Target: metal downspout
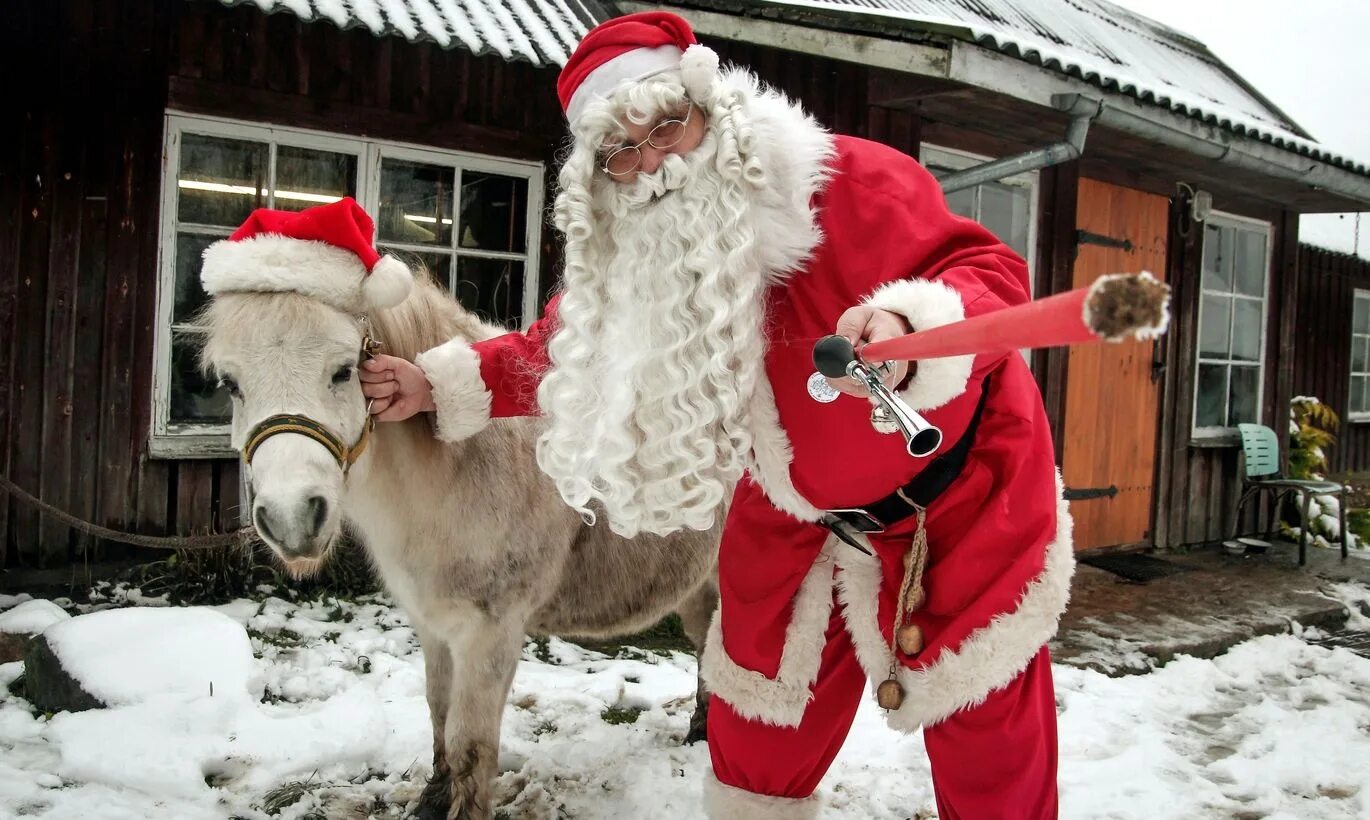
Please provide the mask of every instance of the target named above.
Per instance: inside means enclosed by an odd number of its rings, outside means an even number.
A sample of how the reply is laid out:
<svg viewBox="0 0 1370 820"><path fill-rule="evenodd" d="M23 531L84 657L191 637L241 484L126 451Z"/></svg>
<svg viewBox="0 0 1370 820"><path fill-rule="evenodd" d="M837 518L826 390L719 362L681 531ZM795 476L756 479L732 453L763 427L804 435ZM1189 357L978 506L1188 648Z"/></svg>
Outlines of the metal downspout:
<svg viewBox="0 0 1370 820"><path fill-rule="evenodd" d="M950 193L1019 174L1052 166L1077 159L1082 155L1091 122L1103 110L1103 104L1097 102L1092 109L1083 103L1070 112L1071 119L1065 140L1028 152L978 165L940 177L939 181L944 193Z"/></svg>

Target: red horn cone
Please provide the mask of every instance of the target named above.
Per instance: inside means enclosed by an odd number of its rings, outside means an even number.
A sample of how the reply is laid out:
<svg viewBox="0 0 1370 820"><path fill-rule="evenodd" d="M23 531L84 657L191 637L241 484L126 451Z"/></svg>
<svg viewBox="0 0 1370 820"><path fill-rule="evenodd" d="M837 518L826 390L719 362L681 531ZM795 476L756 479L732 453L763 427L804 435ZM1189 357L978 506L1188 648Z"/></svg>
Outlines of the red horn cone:
<svg viewBox="0 0 1370 820"><path fill-rule="evenodd" d="M1128 336L1143 339L1154 338L1164 332L1168 323L1168 288L1147 273L1135 275L1114 275L1102 277L1092 285L902 337L867 344L859 353L865 361L902 360L912 361L962 355L992 354L1027 348L1041 348L1101 341L1118 341Z"/></svg>

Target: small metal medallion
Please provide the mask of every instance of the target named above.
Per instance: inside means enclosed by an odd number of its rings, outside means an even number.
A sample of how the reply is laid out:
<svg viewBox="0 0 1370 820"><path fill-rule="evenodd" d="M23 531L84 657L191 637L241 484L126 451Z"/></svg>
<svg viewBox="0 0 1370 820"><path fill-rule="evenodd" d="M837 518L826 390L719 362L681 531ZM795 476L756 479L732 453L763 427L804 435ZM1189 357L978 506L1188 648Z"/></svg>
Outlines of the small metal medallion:
<svg viewBox="0 0 1370 820"><path fill-rule="evenodd" d="M838 399L839 392L829 384L826 378L822 373L816 371L808 378L807 387L809 395L816 401L823 403L829 403Z"/></svg>

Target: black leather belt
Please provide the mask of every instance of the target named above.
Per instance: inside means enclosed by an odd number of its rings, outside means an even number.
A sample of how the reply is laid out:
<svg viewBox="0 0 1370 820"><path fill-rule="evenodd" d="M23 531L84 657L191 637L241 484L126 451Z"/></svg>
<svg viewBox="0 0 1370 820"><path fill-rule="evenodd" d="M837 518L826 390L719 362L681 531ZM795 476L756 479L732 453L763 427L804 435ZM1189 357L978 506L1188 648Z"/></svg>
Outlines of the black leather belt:
<svg viewBox="0 0 1370 820"><path fill-rule="evenodd" d="M855 534L875 534L883 532L914 514L920 509L925 509L953 483L963 470L976 433L989 392L990 380L988 375L982 383L982 393L970 422L960 439L948 450L938 456L912 479L889 495L875 502L854 508L828 510L820 521L845 543L865 553L871 553L855 538Z"/></svg>

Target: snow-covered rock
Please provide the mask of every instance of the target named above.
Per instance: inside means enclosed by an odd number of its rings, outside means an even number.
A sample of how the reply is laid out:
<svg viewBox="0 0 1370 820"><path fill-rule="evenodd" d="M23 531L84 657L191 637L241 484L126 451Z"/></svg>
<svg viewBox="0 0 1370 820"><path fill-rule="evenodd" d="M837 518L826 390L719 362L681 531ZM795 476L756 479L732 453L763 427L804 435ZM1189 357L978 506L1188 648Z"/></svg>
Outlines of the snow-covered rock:
<svg viewBox="0 0 1370 820"><path fill-rule="evenodd" d="M28 652L26 678L30 700L46 711L136 704L160 695L219 696L260 699L263 685L257 673L250 640L242 624L211 608L134 608L105 610L66 620L50 626Z"/></svg>
<svg viewBox="0 0 1370 820"><path fill-rule="evenodd" d="M21 660L33 637L55 623L70 619L70 615L60 607L48 600L36 599L25 601L0 614L0 664Z"/></svg>
<svg viewBox="0 0 1370 820"><path fill-rule="evenodd" d="M0 632L10 633L39 634L53 624L72 618L66 611L49 600L41 599L34 599L20 603L16 606L0 614Z"/></svg>

